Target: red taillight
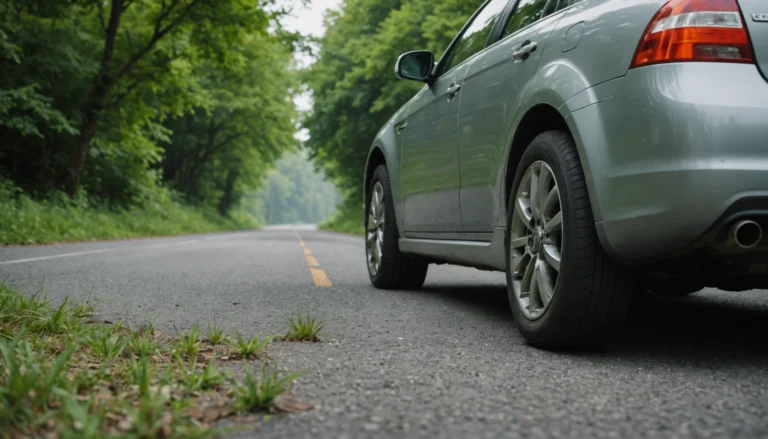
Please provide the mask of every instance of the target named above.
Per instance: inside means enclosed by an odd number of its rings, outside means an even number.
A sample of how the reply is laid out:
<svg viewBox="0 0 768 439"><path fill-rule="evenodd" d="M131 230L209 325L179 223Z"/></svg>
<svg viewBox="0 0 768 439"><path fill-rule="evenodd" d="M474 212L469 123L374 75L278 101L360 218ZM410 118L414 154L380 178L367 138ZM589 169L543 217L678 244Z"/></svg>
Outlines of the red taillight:
<svg viewBox="0 0 768 439"><path fill-rule="evenodd" d="M660 9L649 24L640 42L632 63L632 67L669 62L702 61L753 63L754 59L752 47L736 0L671 0Z"/></svg>

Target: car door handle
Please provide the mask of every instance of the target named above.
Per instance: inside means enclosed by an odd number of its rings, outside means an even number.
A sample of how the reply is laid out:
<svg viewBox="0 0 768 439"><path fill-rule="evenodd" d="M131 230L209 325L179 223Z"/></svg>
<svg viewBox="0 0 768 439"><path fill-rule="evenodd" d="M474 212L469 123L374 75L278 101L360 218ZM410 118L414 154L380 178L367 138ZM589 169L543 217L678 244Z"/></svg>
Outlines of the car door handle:
<svg viewBox="0 0 768 439"><path fill-rule="evenodd" d="M448 99L452 99L459 92L461 88L461 85L457 83L454 83L450 86L449 86L445 93L448 98Z"/></svg>
<svg viewBox="0 0 768 439"><path fill-rule="evenodd" d="M397 134L399 134L408 126L408 122L406 121L404 121L396 125L396 130Z"/></svg>
<svg viewBox="0 0 768 439"><path fill-rule="evenodd" d="M525 60L529 57L532 52L536 51L537 47L537 43L528 40L523 42L519 48L513 53L513 57L517 62Z"/></svg>

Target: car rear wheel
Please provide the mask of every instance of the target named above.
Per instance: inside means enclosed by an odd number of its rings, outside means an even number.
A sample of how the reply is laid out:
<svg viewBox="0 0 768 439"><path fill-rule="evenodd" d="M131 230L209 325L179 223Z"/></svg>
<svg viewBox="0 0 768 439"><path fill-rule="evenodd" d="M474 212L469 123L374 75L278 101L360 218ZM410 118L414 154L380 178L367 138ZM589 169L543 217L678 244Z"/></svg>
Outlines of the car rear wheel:
<svg viewBox="0 0 768 439"><path fill-rule="evenodd" d="M428 268L428 264L418 259L400 253L398 245L399 234L397 228L390 182L386 166L380 165L374 172L367 193L366 218L366 258L370 280L375 287L383 289L416 289L421 287L425 280Z"/></svg>
<svg viewBox="0 0 768 439"><path fill-rule="evenodd" d="M506 236L507 280L509 299L519 330L529 343L544 348L596 347L610 342L620 330L632 299L633 287L631 273L608 258L598 240L581 164L572 138L566 132L550 131L537 136L526 150L517 169L510 196Z"/></svg>

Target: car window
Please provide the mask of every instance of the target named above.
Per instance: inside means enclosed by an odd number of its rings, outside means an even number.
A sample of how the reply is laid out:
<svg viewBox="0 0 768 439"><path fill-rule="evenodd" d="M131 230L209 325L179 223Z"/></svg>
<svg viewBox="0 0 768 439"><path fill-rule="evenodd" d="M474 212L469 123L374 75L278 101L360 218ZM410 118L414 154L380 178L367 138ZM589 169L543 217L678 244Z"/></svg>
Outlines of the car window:
<svg viewBox="0 0 768 439"><path fill-rule="evenodd" d="M543 17L545 17L570 6L582 0L550 0L546 7Z"/></svg>
<svg viewBox="0 0 768 439"><path fill-rule="evenodd" d="M547 0L520 0L506 25L502 38L506 37L531 24L544 17L545 8L547 5ZM558 0L552 0L556 2Z"/></svg>
<svg viewBox="0 0 768 439"><path fill-rule="evenodd" d="M447 72L476 53L484 49L488 40L494 25L510 0L491 0L475 18L454 46L445 65L441 70Z"/></svg>

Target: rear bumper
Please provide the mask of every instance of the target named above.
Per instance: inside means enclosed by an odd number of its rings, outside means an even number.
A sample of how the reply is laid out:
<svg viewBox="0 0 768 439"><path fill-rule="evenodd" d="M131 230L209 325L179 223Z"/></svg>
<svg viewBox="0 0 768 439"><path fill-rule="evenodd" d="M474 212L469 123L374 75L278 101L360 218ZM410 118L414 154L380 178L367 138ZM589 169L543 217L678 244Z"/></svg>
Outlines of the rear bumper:
<svg viewBox="0 0 768 439"><path fill-rule="evenodd" d="M574 134L584 167L601 243L613 258L624 263L642 263L674 255L709 244L707 238L730 209L738 209L744 199L768 201L768 84L754 65L686 63L652 66L631 70L620 82L611 98L572 113L566 118Z"/></svg>

